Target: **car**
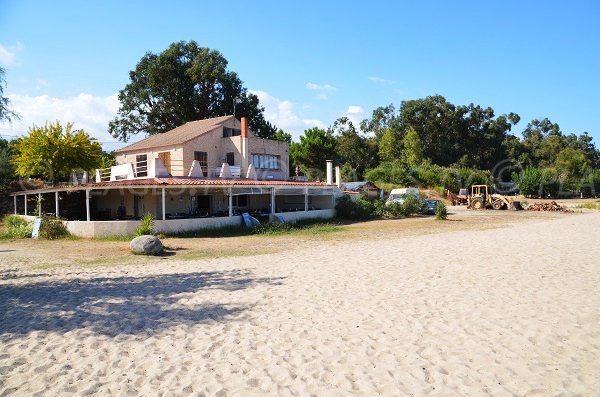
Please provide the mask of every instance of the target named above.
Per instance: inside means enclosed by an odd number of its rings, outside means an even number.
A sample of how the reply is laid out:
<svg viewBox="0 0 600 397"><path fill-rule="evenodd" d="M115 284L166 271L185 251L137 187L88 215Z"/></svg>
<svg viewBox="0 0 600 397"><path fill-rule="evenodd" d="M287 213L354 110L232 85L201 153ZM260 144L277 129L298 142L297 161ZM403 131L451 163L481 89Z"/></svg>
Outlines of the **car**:
<svg viewBox="0 0 600 397"><path fill-rule="evenodd" d="M436 209L437 207L441 202L441 200L429 199L427 199L426 202L427 206L426 213L429 214L435 214Z"/></svg>

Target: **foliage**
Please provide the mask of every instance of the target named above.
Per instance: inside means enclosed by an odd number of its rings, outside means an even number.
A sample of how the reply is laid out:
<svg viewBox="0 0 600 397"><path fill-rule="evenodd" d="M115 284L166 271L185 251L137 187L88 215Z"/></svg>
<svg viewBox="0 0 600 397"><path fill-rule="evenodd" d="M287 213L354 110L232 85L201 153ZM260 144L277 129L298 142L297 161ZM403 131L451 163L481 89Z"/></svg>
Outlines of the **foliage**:
<svg viewBox="0 0 600 397"><path fill-rule="evenodd" d="M379 149L378 153L379 157L382 161L393 161L397 159L399 155L399 139L398 134L395 130L391 128L387 128L383 133L381 138L379 142Z"/></svg>
<svg viewBox="0 0 600 397"><path fill-rule="evenodd" d="M116 165L116 160L114 156L113 152L109 153L103 151L101 157L101 164L99 168L104 169L112 167L112 166Z"/></svg>
<svg viewBox="0 0 600 397"><path fill-rule="evenodd" d="M385 203L381 210L380 216L387 218L400 218L422 213L426 212L427 206L426 202L424 199L413 194L403 195L402 199L397 201L396 200Z"/></svg>
<svg viewBox="0 0 600 397"><path fill-rule="evenodd" d="M135 237L146 235L152 235L155 233L154 226L154 217L150 212L144 214L140 220L140 224L136 230L134 234Z"/></svg>
<svg viewBox="0 0 600 397"><path fill-rule="evenodd" d="M289 143L293 142L292 141L292 135L288 133L287 133L281 129L278 129L273 136L272 139Z"/></svg>
<svg viewBox="0 0 600 397"><path fill-rule="evenodd" d="M42 220L40 232L40 237L52 240L65 237L69 237L70 235L64 223L63 219L51 216L43 216Z"/></svg>
<svg viewBox="0 0 600 397"><path fill-rule="evenodd" d="M335 208L337 217L343 219L358 220L362 220L371 218L375 212L375 206L374 201L365 198L353 199L347 195L342 195L337 201Z"/></svg>
<svg viewBox="0 0 600 397"><path fill-rule="evenodd" d="M355 177L351 179L344 178L345 181L354 180L360 180L365 170L374 165L375 152L372 140L360 134L351 121L346 117L341 117L334 122L332 130L336 140L336 152L342 164L347 165L346 172L351 168Z"/></svg>
<svg viewBox="0 0 600 397"><path fill-rule="evenodd" d="M403 142L403 147L401 153L401 157L402 161L410 167L416 167L420 165L423 161L423 149L421 140L418 134L413 127L409 127L406 132Z"/></svg>
<svg viewBox="0 0 600 397"><path fill-rule="evenodd" d="M11 122L20 118L19 114L10 109L10 100L4 96L5 80L4 75L5 77L5 72L4 68L0 67L0 122L5 121Z"/></svg>
<svg viewBox="0 0 600 397"><path fill-rule="evenodd" d="M517 185L521 194L527 197L539 197L541 194L541 188L542 184L543 172L541 169L533 167L528 167L519 173L513 174L513 180Z"/></svg>
<svg viewBox="0 0 600 397"><path fill-rule="evenodd" d="M583 195L587 197L596 197L600 196L600 170L594 170L584 177L581 182L580 188Z"/></svg>
<svg viewBox="0 0 600 397"><path fill-rule="evenodd" d="M54 183L61 178L68 178L73 170L83 170L90 171L101 166L102 156L101 145L83 130L73 130L73 123L67 123L66 129L57 121L53 123L47 123L42 127L32 126L27 136L16 140L13 147L15 153L12 161L16 168L16 174L24 178L33 177L41 177Z"/></svg>
<svg viewBox="0 0 600 397"><path fill-rule="evenodd" d="M4 220L5 226L5 230L0 234L0 238L7 239L30 238L32 233L33 227L33 222L25 219L20 216L14 215L7 215Z"/></svg>
<svg viewBox="0 0 600 397"><path fill-rule="evenodd" d="M117 117L109 123L109 130L114 137L127 142L131 135L143 132L153 135L173 129L189 121L205 119L234 113L234 100L239 99L235 106L235 114L247 116L251 130L259 137L268 138L275 136L276 128L265 121L263 111L257 96L249 93L236 73L227 69L228 62L220 52L199 46L195 41L173 43L164 51L158 54L148 52L141 59L134 70L129 73L130 81L119 93L120 108Z"/></svg>
<svg viewBox="0 0 600 397"><path fill-rule="evenodd" d="M314 179L322 178L326 160L334 160L337 158L336 151L336 141L332 131L327 131L316 127L304 131L304 135L300 137L300 142L291 144L289 151L291 161L299 163L304 174Z"/></svg>
<svg viewBox="0 0 600 397"><path fill-rule="evenodd" d="M448 215L447 213L447 209L446 205L442 202L440 201L435 210L435 219L440 220L446 220Z"/></svg>

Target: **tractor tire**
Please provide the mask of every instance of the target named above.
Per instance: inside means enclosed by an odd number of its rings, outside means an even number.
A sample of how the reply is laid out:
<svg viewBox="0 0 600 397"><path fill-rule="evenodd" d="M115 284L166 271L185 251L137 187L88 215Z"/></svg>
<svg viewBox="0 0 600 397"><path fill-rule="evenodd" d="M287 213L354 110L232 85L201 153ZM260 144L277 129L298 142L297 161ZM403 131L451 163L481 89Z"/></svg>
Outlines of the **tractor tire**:
<svg viewBox="0 0 600 397"><path fill-rule="evenodd" d="M492 208L495 210L499 210L503 209L503 203L501 201L497 201L492 204Z"/></svg>
<svg viewBox="0 0 600 397"><path fill-rule="evenodd" d="M473 199L471 206L472 209L476 210L480 210L485 209L485 207L484 202L482 198L477 198Z"/></svg>

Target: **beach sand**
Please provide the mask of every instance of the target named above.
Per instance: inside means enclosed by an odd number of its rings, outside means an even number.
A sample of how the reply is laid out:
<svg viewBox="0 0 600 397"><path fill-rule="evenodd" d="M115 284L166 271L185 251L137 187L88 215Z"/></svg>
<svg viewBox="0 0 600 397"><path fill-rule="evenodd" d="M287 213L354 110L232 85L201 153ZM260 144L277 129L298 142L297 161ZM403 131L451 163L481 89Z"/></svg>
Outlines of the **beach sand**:
<svg viewBox="0 0 600 397"><path fill-rule="evenodd" d="M322 395L343 396L417 396L490 395L499 396L600 395L600 212L504 225L495 229L459 231L381 239L356 239L315 242L298 249L262 255L186 261L154 261L148 265L97 267L20 268L7 259L0 263L0 395L64 395L133 396L141 395L292 396Z"/></svg>

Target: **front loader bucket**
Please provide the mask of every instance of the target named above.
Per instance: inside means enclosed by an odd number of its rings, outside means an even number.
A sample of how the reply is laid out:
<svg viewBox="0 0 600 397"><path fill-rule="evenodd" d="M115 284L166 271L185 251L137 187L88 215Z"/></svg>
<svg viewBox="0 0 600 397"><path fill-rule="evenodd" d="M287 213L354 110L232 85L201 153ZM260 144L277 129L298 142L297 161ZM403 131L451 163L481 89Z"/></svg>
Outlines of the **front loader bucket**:
<svg viewBox="0 0 600 397"><path fill-rule="evenodd" d="M511 205L510 209L516 211L523 210L523 208L520 202L521 201L513 201Z"/></svg>

